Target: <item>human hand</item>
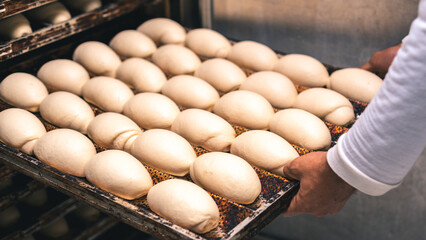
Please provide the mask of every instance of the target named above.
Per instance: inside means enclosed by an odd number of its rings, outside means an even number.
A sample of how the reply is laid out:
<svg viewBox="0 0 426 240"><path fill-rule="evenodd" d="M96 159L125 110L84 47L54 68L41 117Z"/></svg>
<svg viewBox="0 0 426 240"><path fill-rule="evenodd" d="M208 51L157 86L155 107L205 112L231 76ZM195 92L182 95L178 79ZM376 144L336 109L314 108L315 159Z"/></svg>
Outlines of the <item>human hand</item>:
<svg viewBox="0 0 426 240"><path fill-rule="evenodd" d="M373 54L368 62L361 66L361 68L372 72L375 73L382 78L384 78L393 60L401 46L401 44L398 44L398 45L376 52Z"/></svg>
<svg viewBox="0 0 426 240"><path fill-rule="evenodd" d="M300 182L300 188L298 192L293 198L286 212L283 213L284 216L289 217L301 214L311 214L317 216L324 216L329 213L332 214L339 212L349 198L353 193L355 189L339 177L329 166L327 162L327 152L313 152L300 157L285 165L283 169L284 175L285 177L301 181Z"/></svg>

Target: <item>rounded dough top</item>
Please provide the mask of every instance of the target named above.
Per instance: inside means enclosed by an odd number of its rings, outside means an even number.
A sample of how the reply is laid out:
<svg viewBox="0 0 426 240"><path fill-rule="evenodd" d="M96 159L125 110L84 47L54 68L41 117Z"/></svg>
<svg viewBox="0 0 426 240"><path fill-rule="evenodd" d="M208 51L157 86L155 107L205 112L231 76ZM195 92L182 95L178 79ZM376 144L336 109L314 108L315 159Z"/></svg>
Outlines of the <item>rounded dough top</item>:
<svg viewBox="0 0 426 240"><path fill-rule="evenodd" d="M8 39L11 39L18 38L26 34L30 34L32 33L32 29L28 20L23 14L16 14L6 18L0 19L0 36L2 36Z"/></svg>
<svg viewBox="0 0 426 240"><path fill-rule="evenodd" d="M215 59L210 59L203 62L194 73L194 76L198 77L204 80L213 86L217 90L222 93L226 93L233 90L237 89L246 78L246 75L242 69L232 62L228 60L220 58L213 58Z"/></svg>
<svg viewBox="0 0 426 240"><path fill-rule="evenodd" d="M190 174L192 179L195 183L208 191L242 204L250 204L257 198L261 191L261 184L257 174L250 164L243 159L230 153L214 152L209 152L200 156L195 160L190 169Z"/></svg>
<svg viewBox="0 0 426 240"><path fill-rule="evenodd" d="M82 90L82 94L85 100L95 105L103 110L112 112L116 112L121 113L125 104L134 94L130 88L126 84L119 80L113 78L107 77L95 77L90 80L84 85Z"/></svg>
<svg viewBox="0 0 426 240"><path fill-rule="evenodd" d="M170 19L166 18L155 18L147 21L141 24L136 30L145 34L151 38L157 45L168 44L182 44L185 42L186 32L184 28L178 23Z"/></svg>
<svg viewBox="0 0 426 240"><path fill-rule="evenodd" d="M262 72L257 72L251 75L244 81L240 87L240 90L246 90L258 93L264 97L274 106L278 108L288 108L292 106L298 94L296 89L292 81L285 76L279 73L270 71L260 71Z"/></svg>
<svg viewBox="0 0 426 240"><path fill-rule="evenodd" d="M138 124L141 128L148 129L158 128L165 129L170 129L173 122L177 116L180 112L179 108L172 100L165 96L161 94L155 93L139 93L130 99L124 106L123 113Z"/></svg>
<svg viewBox="0 0 426 240"><path fill-rule="evenodd" d="M68 20L72 17L70 13L62 3L58 2L53 2L48 4L40 6L31 10L26 12L25 14L32 20L49 24L55 24L63 22Z"/></svg>
<svg viewBox="0 0 426 240"><path fill-rule="evenodd" d="M161 92L168 97L173 100L176 104L185 108L197 108L207 110L211 110L219 98L219 94L211 85L199 78L188 75L180 75L170 78L163 86Z"/></svg>
<svg viewBox="0 0 426 240"><path fill-rule="evenodd" d="M235 63L245 69L256 71L263 71L272 70L278 58L274 51L265 45L257 42L251 41L242 41L233 45L227 57L231 61Z"/></svg>
<svg viewBox="0 0 426 240"><path fill-rule="evenodd" d="M251 129L268 129L270 119L274 113L273 107L271 105L264 97L259 94L250 91L242 90L236 90L228 93L222 96L217 102L213 109L213 112L226 120L231 123L244 127Z"/></svg>
<svg viewBox="0 0 426 240"><path fill-rule="evenodd" d="M383 82L381 78L374 74L368 71L358 68L348 68L334 71L330 77L330 81L327 87L338 92L347 97L352 99L357 100L368 103L372 100L381 86Z"/></svg>
<svg viewBox="0 0 426 240"><path fill-rule="evenodd" d="M197 233L204 233L214 229L218 225L220 216L218 207L213 199L205 190L193 183L185 180L177 179L170 179L161 182L153 186L148 193L147 197L148 205L151 210L164 217L174 223Z"/></svg>
<svg viewBox="0 0 426 240"><path fill-rule="evenodd" d="M191 74L198 68L201 62L197 55L189 49L185 47L178 45L169 44L160 47L152 56L153 62L162 69L165 73L173 75Z"/></svg>
<svg viewBox="0 0 426 240"><path fill-rule="evenodd" d="M157 48L153 40L141 32L136 30L124 30L115 35L112 39L109 44L110 47L117 52L117 54L123 57L136 57L143 58L151 56L155 52Z"/></svg>
<svg viewBox="0 0 426 240"><path fill-rule="evenodd" d="M94 75L99 75L111 77L115 77L116 71L121 63L119 56L107 45L101 42L95 41L89 41L81 44L74 50L73 56L73 60L79 63L86 68L88 72Z"/></svg>
<svg viewBox="0 0 426 240"><path fill-rule="evenodd" d="M220 58L225 58L228 54L231 48L231 44L230 44L229 40L219 33L213 30L204 28L200 28L189 31L186 37L186 46L200 56L211 58L217 57Z"/></svg>
<svg viewBox="0 0 426 240"><path fill-rule="evenodd" d="M101 0L64 0L61 2L64 2L66 6L75 10L82 12L88 12L96 9L101 7L102 5L102 4Z"/></svg>
<svg viewBox="0 0 426 240"><path fill-rule="evenodd" d="M167 79L166 76L159 67L147 60L139 58L129 58L122 63L117 70L116 75L117 78L134 88L138 92L160 92L162 87L166 83Z"/></svg>
<svg viewBox="0 0 426 240"><path fill-rule="evenodd" d="M17 108L9 108L0 112L0 140L7 145L22 151L28 154L33 154L34 145L41 136L46 133L45 127L42 123L36 116L25 110Z"/></svg>
<svg viewBox="0 0 426 240"><path fill-rule="evenodd" d="M52 91L65 91L73 93L77 95L81 96L82 92L82 87L90 78L89 74L83 66L76 62L66 59L56 59L47 62L41 67L37 73L37 77Z"/></svg>
<svg viewBox="0 0 426 240"><path fill-rule="evenodd" d="M39 105L48 94L48 91L44 84L37 78L32 75L27 73L17 72L9 75L4 79L0 83L0 98L7 103L13 106L35 112L39 111Z"/></svg>
<svg viewBox="0 0 426 240"><path fill-rule="evenodd" d="M329 80L329 75L327 70L325 66L320 62L316 59L310 56L301 54L289 54L282 57L277 61L275 65L274 70L288 77L295 84L308 87L321 87L327 85Z"/></svg>

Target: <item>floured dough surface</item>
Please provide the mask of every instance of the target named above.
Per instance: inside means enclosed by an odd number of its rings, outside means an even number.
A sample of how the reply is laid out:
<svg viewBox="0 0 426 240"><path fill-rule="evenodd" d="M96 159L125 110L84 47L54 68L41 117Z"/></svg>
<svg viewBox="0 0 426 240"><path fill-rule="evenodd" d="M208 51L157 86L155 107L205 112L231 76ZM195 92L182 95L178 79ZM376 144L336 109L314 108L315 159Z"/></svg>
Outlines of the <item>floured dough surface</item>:
<svg viewBox="0 0 426 240"><path fill-rule="evenodd" d="M289 142L310 150L321 150L328 149L331 143L331 135L327 127L323 121L314 115L304 110L290 108L275 113L270 122L270 131L277 134Z"/></svg>
<svg viewBox="0 0 426 240"><path fill-rule="evenodd" d="M46 129L39 119L34 115L26 110L15 108L10 108L0 112L0 140L7 145L31 155L33 153L34 145L41 136L46 133Z"/></svg>
<svg viewBox="0 0 426 240"><path fill-rule="evenodd" d="M263 96L254 92L243 90L236 90L228 93L222 96L217 102L213 109L213 112L227 121L234 124L251 129L268 129L269 125L269 121L274 113L273 107L271 105Z"/></svg>
<svg viewBox="0 0 426 240"><path fill-rule="evenodd" d="M13 39L18 38L25 35L26 34L30 34L32 33L32 29L28 20L24 15L20 14L15 14L15 15L7 17L7 18L0 19L0 36L1 36L7 39Z"/></svg>
<svg viewBox="0 0 426 240"><path fill-rule="evenodd" d="M34 149L34 153L39 160L57 169L69 174L80 177L84 177L84 170L88 161L96 154L96 150L92 142L84 135L74 130L68 129L55 129L43 135L36 143Z"/></svg>
<svg viewBox="0 0 426 240"><path fill-rule="evenodd" d="M119 55L126 58L132 57L136 57L143 58L151 56L155 52L157 48L153 40L141 32L136 30L124 30L115 35L110 41L109 46Z"/></svg>
<svg viewBox="0 0 426 240"><path fill-rule="evenodd" d="M179 45L170 44L159 47L152 57L154 63L162 69L165 73L173 75L192 74L198 68L201 63L200 59L194 52L187 48Z"/></svg>
<svg viewBox="0 0 426 240"><path fill-rule="evenodd" d="M272 70L278 58L274 51L267 46L263 44L257 42L251 41L242 41L233 45L227 57L231 61L243 68L254 71L263 71Z"/></svg>
<svg viewBox="0 0 426 240"><path fill-rule="evenodd" d="M157 45L170 44L182 44L185 42L186 34L185 29L178 23L170 19L166 18L155 18L147 21L141 24L137 29L139 31L145 34L151 38Z"/></svg>
<svg viewBox="0 0 426 240"><path fill-rule="evenodd" d="M144 132L137 137L131 149L131 154L143 163L167 173L178 176L185 176L189 171L190 166L196 158L196 154L189 142L182 137L172 131L161 129L152 129Z"/></svg>
<svg viewBox="0 0 426 240"><path fill-rule="evenodd" d="M170 129L173 122L177 116L180 112L178 106L170 99L162 94L145 92L137 94L133 97L126 103L124 107L123 114L131 119L142 128L147 129L159 128L162 129Z"/></svg>
<svg viewBox="0 0 426 240"><path fill-rule="evenodd" d="M218 92L209 84L205 81L199 78L193 76L187 75L180 75L170 78L163 86L161 92L168 97L173 100L176 104L185 108L197 108L207 110L211 110L219 98Z"/></svg>
<svg viewBox="0 0 426 240"><path fill-rule="evenodd" d="M258 167L279 175L283 176L283 166L287 163L300 156L299 155L296 150L284 139L278 135L272 132L261 130L252 130L243 133L237 137L232 144L230 152L242 158L251 164Z"/></svg>
<svg viewBox="0 0 426 240"><path fill-rule="evenodd" d="M27 73L17 72L9 75L4 79L0 83L0 98L7 103L13 106L24 109L34 112L37 112L40 104L43 100L48 94L47 88L45 86L39 79L32 75Z"/></svg>
<svg viewBox="0 0 426 240"><path fill-rule="evenodd" d="M152 187L148 193L147 197L148 205L152 211L180 226L198 233L204 233L210 231L218 226L220 216L218 208L215 202L209 194L202 188L191 182L179 179L170 179L159 183Z"/></svg>
<svg viewBox="0 0 426 240"><path fill-rule="evenodd" d="M235 138L236 133L235 132L231 125L222 118L210 112L199 109L187 109L180 113L172 124L171 130L182 136L192 144L196 146L200 146L211 151L228 151L232 142Z"/></svg>
<svg viewBox="0 0 426 240"><path fill-rule="evenodd" d="M152 180L147 170L138 160L128 153L118 150L108 150L95 154L88 162L85 169L85 173L87 180L96 186L106 191L125 199L132 200L146 195L153 184Z"/></svg>
<svg viewBox="0 0 426 240"><path fill-rule="evenodd" d="M261 183L256 173L249 163L237 156L228 153L216 152L209 152L198 157L191 166L190 173L192 180L198 185L208 191L242 204L249 204L255 201L255 200L261 191Z"/></svg>
<svg viewBox="0 0 426 240"><path fill-rule="evenodd" d="M33 20L47 24L55 24L63 22L68 20L72 17L70 13L62 3L58 2L53 2L48 4L41 6L38 7L26 12L26 15L32 20Z"/></svg>
<svg viewBox="0 0 426 240"><path fill-rule="evenodd" d="M188 32L186 38L185 45L193 51L198 55L204 57L212 58L216 57L221 58L225 58L228 54L231 48L231 45L229 40L219 33L213 30L205 28L200 28L198 29L194 29Z"/></svg>

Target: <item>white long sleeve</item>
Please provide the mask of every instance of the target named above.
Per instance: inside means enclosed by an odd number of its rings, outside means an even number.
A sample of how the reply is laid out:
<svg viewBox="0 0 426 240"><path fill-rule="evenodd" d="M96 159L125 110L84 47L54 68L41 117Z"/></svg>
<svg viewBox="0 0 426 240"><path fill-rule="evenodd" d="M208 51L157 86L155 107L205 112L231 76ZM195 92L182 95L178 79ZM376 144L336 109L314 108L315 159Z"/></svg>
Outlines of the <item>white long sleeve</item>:
<svg viewBox="0 0 426 240"><path fill-rule="evenodd" d="M381 195L398 185L411 168L426 145L426 0L420 0L418 16L412 23L409 34L404 40L402 45L392 64L379 92L347 134L341 137L336 145L327 154L328 163L335 173L351 185L360 191L370 195Z"/></svg>

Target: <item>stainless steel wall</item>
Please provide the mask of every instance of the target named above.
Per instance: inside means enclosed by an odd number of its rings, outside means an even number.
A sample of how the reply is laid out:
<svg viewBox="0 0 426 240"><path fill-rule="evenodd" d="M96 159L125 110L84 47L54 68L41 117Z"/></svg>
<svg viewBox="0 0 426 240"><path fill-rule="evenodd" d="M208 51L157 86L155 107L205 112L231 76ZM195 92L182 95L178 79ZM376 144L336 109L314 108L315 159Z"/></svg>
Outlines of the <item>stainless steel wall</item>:
<svg viewBox="0 0 426 240"><path fill-rule="evenodd" d="M213 0L213 15L212 28L231 38L242 40L254 40L266 44L274 49L289 53L301 53L310 55L317 58L321 61L339 67L358 66L367 61L373 52L399 43L408 32L410 23L416 17L418 0L285 0L244 0L240 1L222 0Z"/></svg>

